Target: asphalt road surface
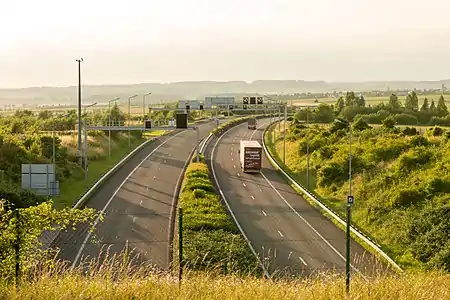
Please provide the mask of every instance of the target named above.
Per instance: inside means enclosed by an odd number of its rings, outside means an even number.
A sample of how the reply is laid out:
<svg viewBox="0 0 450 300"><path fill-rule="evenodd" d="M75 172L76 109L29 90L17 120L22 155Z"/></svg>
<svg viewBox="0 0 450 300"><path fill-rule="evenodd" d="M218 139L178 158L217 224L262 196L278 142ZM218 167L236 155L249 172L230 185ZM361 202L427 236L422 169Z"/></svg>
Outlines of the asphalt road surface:
<svg viewBox="0 0 450 300"><path fill-rule="evenodd" d="M59 258L78 263L85 257L102 259L108 250L109 255L119 253L126 247L139 255L138 261L149 261L157 267L163 269L167 269L169 265L169 227L172 209L176 201L176 192L185 164L197 141L196 130L189 129L163 136L152 142L138 153L124 166L115 173L109 180L105 182L91 198L86 206L105 212L105 221L100 222L92 235L88 232L88 228L86 224L78 226L75 230L70 230L59 234L52 245L61 249ZM215 126L215 121L200 125L200 138L206 137Z"/></svg>
<svg viewBox="0 0 450 300"><path fill-rule="evenodd" d="M345 232L337 227L299 195L272 166L263 152L262 170L260 174L246 174L241 171L238 152L240 140L258 140L262 146L262 138L263 130L269 123L269 119L260 119L257 130L247 130L247 124L236 126L226 133L219 139L215 138L209 144L206 150L206 156L211 159L209 163L213 165L213 172L218 185L242 230L265 266L268 273L274 276L300 275L309 276L314 274L331 271L345 273ZM364 276L386 270L387 265L381 262L352 239L351 244L351 260L352 272L361 272Z"/></svg>

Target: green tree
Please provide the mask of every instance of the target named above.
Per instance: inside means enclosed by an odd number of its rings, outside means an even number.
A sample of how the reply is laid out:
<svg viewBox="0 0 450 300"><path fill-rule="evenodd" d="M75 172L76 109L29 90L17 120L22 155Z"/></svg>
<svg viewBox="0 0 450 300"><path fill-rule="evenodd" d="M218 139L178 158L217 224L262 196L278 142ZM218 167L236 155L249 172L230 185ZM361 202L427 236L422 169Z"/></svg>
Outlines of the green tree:
<svg viewBox="0 0 450 300"><path fill-rule="evenodd" d="M365 107L366 104L365 99L363 95L360 95L357 100L357 105L360 107Z"/></svg>
<svg viewBox="0 0 450 300"><path fill-rule="evenodd" d="M341 97L343 96L339 97L336 103L335 110L336 108L336 113L338 114L342 112L345 106L345 101L343 97Z"/></svg>
<svg viewBox="0 0 450 300"><path fill-rule="evenodd" d="M428 99L425 97L423 104L420 109L421 112L428 112L429 110L429 106Z"/></svg>
<svg viewBox="0 0 450 300"><path fill-rule="evenodd" d="M429 109L429 111L435 113L436 111L436 106L434 100L435 99L432 99Z"/></svg>
<svg viewBox="0 0 450 300"><path fill-rule="evenodd" d="M396 122L394 117L392 116L388 116L390 117L385 118L382 122L384 128L391 129L395 128L395 126Z"/></svg>
<svg viewBox="0 0 450 300"><path fill-rule="evenodd" d="M438 103L436 109L438 115L441 116L445 116L449 114L448 109L445 103L445 101L443 96L442 94L439 98Z"/></svg>
<svg viewBox="0 0 450 300"><path fill-rule="evenodd" d="M418 109L418 99L417 95L415 91L411 91L407 96L405 102L405 108L415 111L419 110Z"/></svg>
<svg viewBox="0 0 450 300"><path fill-rule="evenodd" d="M316 122L325 123L329 123L333 121L334 117L333 109L329 105L322 103L315 109L314 118L314 119Z"/></svg>
<svg viewBox="0 0 450 300"><path fill-rule="evenodd" d="M389 101L389 105L393 108L400 108L401 106L401 104L399 100L398 101L398 96L394 93L393 92L390 96Z"/></svg>
<svg viewBox="0 0 450 300"><path fill-rule="evenodd" d="M81 210L77 209L66 208L62 210L55 210L51 201L27 208L19 208L14 211L7 201L0 200L0 275L3 279L10 280L14 279L15 254L14 247L18 243L20 251L20 261L21 273L26 272L43 254L38 247L42 245L38 242L38 238L45 230L55 230L55 226L59 226L62 231L81 223L91 223L100 215L91 208L86 208ZM101 215L99 220L104 219Z"/></svg>
<svg viewBox="0 0 450 300"><path fill-rule="evenodd" d="M353 91L350 91L346 93L345 100L345 106L348 107L352 106L356 104L356 97Z"/></svg>

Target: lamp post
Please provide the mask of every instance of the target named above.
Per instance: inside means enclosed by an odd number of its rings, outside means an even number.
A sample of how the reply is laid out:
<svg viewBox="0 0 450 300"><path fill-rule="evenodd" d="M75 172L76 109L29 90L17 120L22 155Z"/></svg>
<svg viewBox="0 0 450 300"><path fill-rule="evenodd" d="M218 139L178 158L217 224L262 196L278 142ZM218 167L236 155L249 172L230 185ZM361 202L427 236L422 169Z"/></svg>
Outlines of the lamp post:
<svg viewBox="0 0 450 300"><path fill-rule="evenodd" d="M307 106L306 111L306 118L307 130L308 132L306 137L307 139L307 165L306 180L307 188L309 191L310 185L310 151L309 132L309 109Z"/></svg>
<svg viewBox="0 0 450 300"><path fill-rule="evenodd" d="M152 92L150 92L148 93L143 95L143 121L145 121L145 110L146 112L145 108L146 104L145 98L146 100L146 96L148 96L152 94Z"/></svg>
<svg viewBox="0 0 450 300"><path fill-rule="evenodd" d="M135 94L135 95L128 97L128 127L130 126L131 116L131 100L139 95ZM128 129L128 143L130 149L131 147L131 135L129 127Z"/></svg>
<svg viewBox="0 0 450 300"><path fill-rule="evenodd" d="M111 102L116 102L114 101L120 100L120 97L117 97L117 98L110 100L109 101L108 106L109 110L108 123L108 127L112 126L111 125ZM108 146L109 160L111 157L111 131L109 128L108 133Z"/></svg>
<svg viewBox="0 0 450 300"><path fill-rule="evenodd" d="M287 103L285 103L284 106L284 126L283 143L283 163L286 164L286 131L287 113Z"/></svg>
<svg viewBox="0 0 450 300"><path fill-rule="evenodd" d="M350 266L351 266L350 261L351 257L350 256L350 235L351 213L351 207L354 203L354 198L352 194L352 131L351 122L345 123L338 119L334 120L340 123L347 125L349 130L349 195L347 196L346 217L346 292L348 295L350 288L350 271L351 273Z"/></svg>
<svg viewBox="0 0 450 300"><path fill-rule="evenodd" d="M76 60L78 64L78 148L79 162L81 168L82 166L82 158L81 139L81 63L83 62L83 58L79 58L81 59L76 59Z"/></svg>
<svg viewBox="0 0 450 300"><path fill-rule="evenodd" d="M94 103L89 105L85 105L84 108L84 153L84 169L85 185L85 189L87 189L88 171L87 165L88 163L88 151L87 130L87 118L86 108L94 106L98 103L96 102Z"/></svg>

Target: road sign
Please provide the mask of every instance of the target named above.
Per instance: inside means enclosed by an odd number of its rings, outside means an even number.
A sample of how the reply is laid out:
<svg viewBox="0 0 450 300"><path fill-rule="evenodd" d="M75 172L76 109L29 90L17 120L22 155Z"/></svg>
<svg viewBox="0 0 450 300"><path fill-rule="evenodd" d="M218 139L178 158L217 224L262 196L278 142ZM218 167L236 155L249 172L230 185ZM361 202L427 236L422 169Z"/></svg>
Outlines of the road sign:
<svg viewBox="0 0 450 300"><path fill-rule="evenodd" d="M249 103L249 97L248 96L244 96L243 99L243 103L244 105L248 105Z"/></svg>
<svg viewBox="0 0 450 300"><path fill-rule="evenodd" d="M26 189L31 190L39 195L51 196L55 196L59 195L59 181L55 179L56 176L53 164L21 164L22 181L22 189Z"/></svg>
<svg viewBox="0 0 450 300"><path fill-rule="evenodd" d="M205 107L207 107L209 108L213 106L226 105L230 105L235 103L235 97L233 96L207 96L209 97L205 97L204 103Z"/></svg>
<svg viewBox="0 0 450 300"><path fill-rule="evenodd" d="M256 97L250 97L250 104L256 104Z"/></svg>
<svg viewBox="0 0 450 300"><path fill-rule="evenodd" d="M257 104L263 104L263 97L259 97L261 96L257 97Z"/></svg>
<svg viewBox="0 0 450 300"><path fill-rule="evenodd" d="M350 194L347 198L348 204L354 204L354 196L350 196Z"/></svg>
<svg viewBox="0 0 450 300"><path fill-rule="evenodd" d="M194 109L195 110L200 109L200 102L197 100L180 100L178 104L178 108L182 108L183 109L187 107L185 106L189 106L190 109Z"/></svg>

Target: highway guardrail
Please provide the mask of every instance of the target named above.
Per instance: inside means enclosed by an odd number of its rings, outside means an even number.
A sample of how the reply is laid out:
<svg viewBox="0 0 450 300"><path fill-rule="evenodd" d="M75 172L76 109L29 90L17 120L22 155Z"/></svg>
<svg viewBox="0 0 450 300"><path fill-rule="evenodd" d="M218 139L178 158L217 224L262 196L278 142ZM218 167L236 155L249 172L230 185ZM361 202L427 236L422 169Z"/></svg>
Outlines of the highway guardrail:
<svg viewBox="0 0 450 300"><path fill-rule="evenodd" d="M262 139L263 145L264 150L269 160L275 169L279 170L286 178L316 204L324 210L333 218L341 224L346 226L346 221L342 218L327 205L324 203L317 197L309 191L302 185L295 180L288 174L283 169L276 161L272 156L269 151L265 142L265 138L267 130L274 124L279 121L275 121L265 128ZM352 233L362 240L394 267L400 271L403 271L400 266L382 250L380 246L374 241L369 237L368 237L357 228L351 225L350 229Z"/></svg>

